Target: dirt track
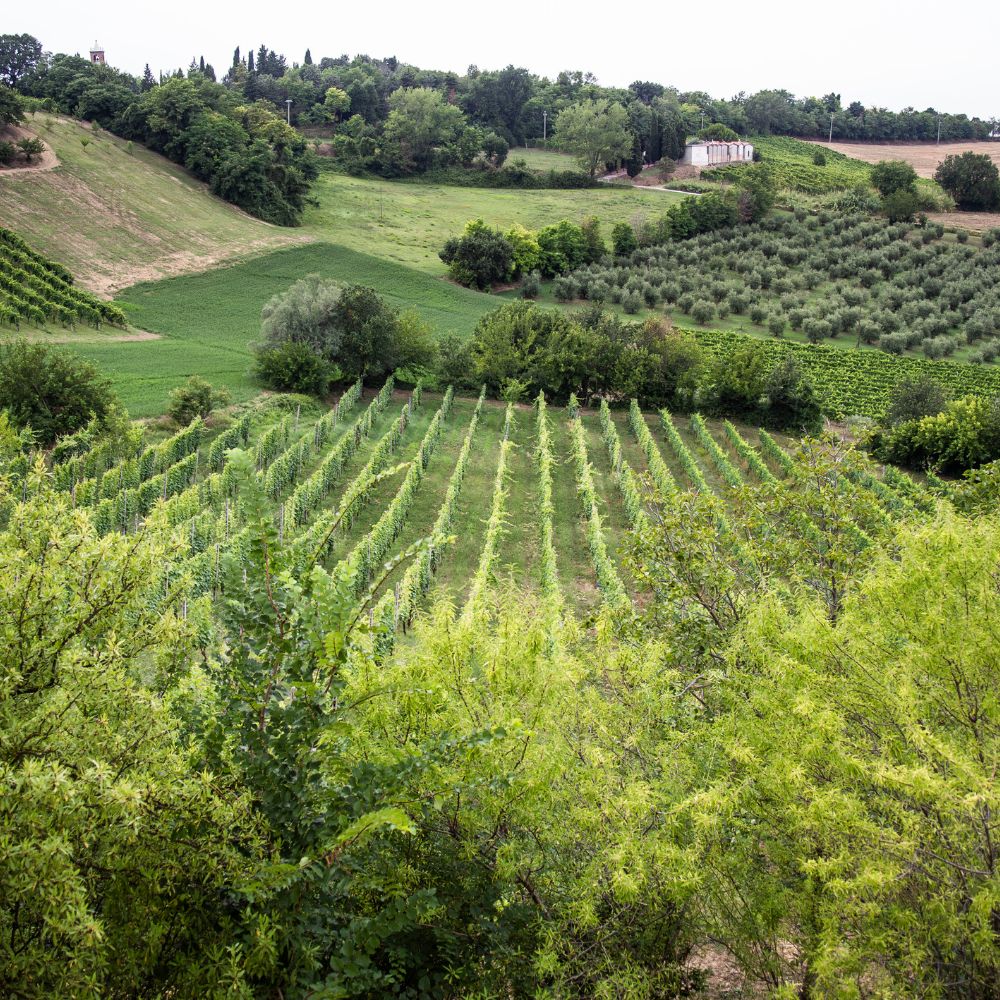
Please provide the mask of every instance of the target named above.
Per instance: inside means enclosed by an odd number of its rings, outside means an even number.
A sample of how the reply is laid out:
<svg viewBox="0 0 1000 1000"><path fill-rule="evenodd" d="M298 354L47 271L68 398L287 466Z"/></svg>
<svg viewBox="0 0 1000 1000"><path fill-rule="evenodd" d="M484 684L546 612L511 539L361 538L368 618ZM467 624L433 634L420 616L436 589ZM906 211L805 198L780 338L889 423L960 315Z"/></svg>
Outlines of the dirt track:
<svg viewBox="0 0 1000 1000"><path fill-rule="evenodd" d="M947 156L969 151L988 154L1000 167L1000 142L985 142L929 143L903 143L881 144L828 142L816 142L821 145L854 158L870 163L893 159L904 160L912 165L920 177L932 178L938 164Z"/></svg>
<svg viewBox="0 0 1000 1000"><path fill-rule="evenodd" d="M59 165L59 161L50 147L46 142L44 152L28 163L19 154L14 163L0 167L0 176L22 173L29 171L35 172L53 169ZM14 143L23 138L39 138L35 133L16 126L9 126L5 129L0 128L0 138Z"/></svg>

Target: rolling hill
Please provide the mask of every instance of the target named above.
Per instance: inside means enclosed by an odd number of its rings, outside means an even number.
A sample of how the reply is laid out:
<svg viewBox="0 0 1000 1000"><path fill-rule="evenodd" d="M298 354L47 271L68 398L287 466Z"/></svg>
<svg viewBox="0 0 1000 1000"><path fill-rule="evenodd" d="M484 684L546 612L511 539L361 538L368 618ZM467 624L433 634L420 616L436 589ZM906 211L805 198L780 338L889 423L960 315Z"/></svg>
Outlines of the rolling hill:
<svg viewBox="0 0 1000 1000"><path fill-rule="evenodd" d="M208 188L159 155L68 118L37 112L27 122L60 161L53 169L0 173L0 202L3 206L2 222L42 252L68 267L82 287L106 297L137 282L208 269L217 264L309 239L303 232L284 230L255 219L210 194Z"/></svg>

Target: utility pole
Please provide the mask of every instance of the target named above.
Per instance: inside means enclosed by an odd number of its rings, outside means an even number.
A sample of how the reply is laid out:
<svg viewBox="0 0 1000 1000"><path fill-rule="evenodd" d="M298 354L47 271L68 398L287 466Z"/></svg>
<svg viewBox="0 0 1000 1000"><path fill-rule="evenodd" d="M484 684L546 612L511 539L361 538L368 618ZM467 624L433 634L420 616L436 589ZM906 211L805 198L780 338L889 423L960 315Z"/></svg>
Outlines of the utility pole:
<svg viewBox="0 0 1000 1000"><path fill-rule="evenodd" d="M547 111L543 109L543 145L545 145L547 141Z"/></svg>
<svg viewBox="0 0 1000 1000"><path fill-rule="evenodd" d="M701 112L701 129L703 132L705 125L705 117L706 113L703 109Z"/></svg>
<svg viewBox="0 0 1000 1000"><path fill-rule="evenodd" d="M832 143L832 138L834 117L834 113L832 111L830 114L830 122L829 135L828 142Z"/></svg>
<svg viewBox="0 0 1000 1000"><path fill-rule="evenodd" d="M937 144L940 144L941 136L941 119L940 114L937 119Z"/></svg>
<svg viewBox="0 0 1000 1000"><path fill-rule="evenodd" d="M286 121L290 126L290 112L291 106L293 102L292 99L286 99Z"/></svg>

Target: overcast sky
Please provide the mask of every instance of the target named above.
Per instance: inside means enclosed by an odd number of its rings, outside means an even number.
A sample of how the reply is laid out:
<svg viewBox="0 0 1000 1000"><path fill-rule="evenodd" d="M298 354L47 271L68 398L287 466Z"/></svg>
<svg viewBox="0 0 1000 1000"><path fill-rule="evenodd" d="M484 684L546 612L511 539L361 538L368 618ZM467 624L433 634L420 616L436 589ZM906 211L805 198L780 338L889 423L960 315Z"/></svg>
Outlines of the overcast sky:
<svg viewBox="0 0 1000 1000"><path fill-rule="evenodd" d="M86 53L95 38L104 46L109 63L137 74L148 61L154 72L185 66L201 54L223 74L237 44L244 52L263 43L299 63L307 46L315 59L344 53L389 56L423 67L463 72L470 63L486 70L513 63L550 77L562 69L591 70L602 84L622 86L641 78L727 98L741 91L783 87L800 96L839 92L845 104L855 99L894 110L910 106L989 117L1000 116L1000 88L996 68L1000 4L993 0L953 0L949 3L840 0L834 4L779 0L754 5L743 0L666 4L574 3L516 0L500 3L416 2L409 0L275 4L248 0L237 5L179 0L155 4L121 0L43 0L6 6L0 31L33 33L47 50Z"/></svg>

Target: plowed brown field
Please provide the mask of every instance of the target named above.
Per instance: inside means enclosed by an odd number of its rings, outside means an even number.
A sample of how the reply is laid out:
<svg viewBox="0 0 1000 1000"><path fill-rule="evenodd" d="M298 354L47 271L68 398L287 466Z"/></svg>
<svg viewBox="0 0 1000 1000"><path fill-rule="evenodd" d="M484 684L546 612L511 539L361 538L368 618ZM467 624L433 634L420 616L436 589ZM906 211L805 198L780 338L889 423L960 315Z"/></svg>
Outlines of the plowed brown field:
<svg viewBox="0 0 1000 1000"><path fill-rule="evenodd" d="M870 144L866 143L820 142L816 143L849 156L870 163L893 159L908 161L920 177L932 178L938 164L947 156L968 151L988 154L1000 167L1000 142L986 142L920 143Z"/></svg>

